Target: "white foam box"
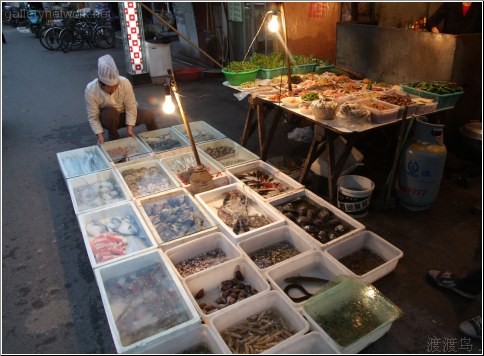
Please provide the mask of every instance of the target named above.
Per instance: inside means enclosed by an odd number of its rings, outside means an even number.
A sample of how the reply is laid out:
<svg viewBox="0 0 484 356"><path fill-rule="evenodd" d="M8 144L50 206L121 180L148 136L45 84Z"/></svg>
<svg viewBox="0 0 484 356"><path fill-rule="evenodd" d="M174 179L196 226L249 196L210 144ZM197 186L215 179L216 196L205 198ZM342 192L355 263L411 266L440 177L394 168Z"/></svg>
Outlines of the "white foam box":
<svg viewBox="0 0 484 356"><path fill-rule="evenodd" d="M335 279L320 293L306 301L303 306L303 314L311 326L311 329L321 333L328 343L335 348L341 353L356 354L372 343L376 341L389 331L394 321L398 319L402 314L401 309L380 293L375 287L370 284L364 283L349 276L342 276ZM347 344L342 345L337 341L338 335L329 335L337 331L326 330L321 327L316 320L322 317L325 318L333 317L337 313L341 320L335 325L340 325L341 332L348 333L353 328L353 334L360 328L365 328L364 324L373 319L377 321L378 325L372 325L372 329L365 334L360 336ZM358 306L359 315L365 315L365 318L358 317L359 323L354 323L356 316L349 313L345 308L356 303Z"/></svg>
<svg viewBox="0 0 484 356"><path fill-rule="evenodd" d="M350 275L364 282L373 283L391 272L395 269L398 263L399 259L403 257L403 252L399 249L373 232L366 230L354 235L343 241L338 242L327 248L325 252L330 258L339 264L345 270L345 274ZM362 275L358 275L339 262L340 259L364 248L368 249L382 258L386 262Z"/></svg>
<svg viewBox="0 0 484 356"><path fill-rule="evenodd" d="M209 353L216 354L221 354L225 351L223 343L216 336L216 331L211 326L204 324L200 324L195 328L179 335L165 339L160 342L155 342L141 349L137 350L137 353L142 354L181 354L186 353L191 349L204 346L208 349Z"/></svg>
<svg viewBox="0 0 484 356"><path fill-rule="evenodd" d="M237 243L242 240L261 232L268 231L285 224L284 218L271 206L265 202L250 189L241 183L235 183L230 185L225 186L201 193L195 195L196 198L206 210L232 240ZM243 233L237 234L233 231L233 228L229 226L218 217L217 213L218 209L223 205L223 200L228 192L236 192L245 195L249 202L248 214L252 215L256 214L265 216L270 222L269 224L256 228L255 228Z"/></svg>
<svg viewBox="0 0 484 356"><path fill-rule="evenodd" d="M184 147L178 148L168 151L159 152L155 152L154 155L157 159L161 159L187 153L192 153L192 147L190 146L186 146ZM200 155L200 150L198 150L198 151Z"/></svg>
<svg viewBox="0 0 484 356"><path fill-rule="evenodd" d="M76 214L79 214L108 206L130 199L131 195L117 173L112 169L68 179L67 184L69 192L74 208Z"/></svg>
<svg viewBox="0 0 484 356"><path fill-rule="evenodd" d="M327 341L321 333L314 331L308 333L303 335L299 335L292 340L291 343L280 345L276 345L271 349L271 353L276 354L286 354L290 355L299 354L337 354L341 353L336 347Z"/></svg>
<svg viewBox="0 0 484 356"><path fill-rule="evenodd" d="M173 268L180 280L188 277L188 275L182 276L180 272L175 266L179 263L198 256L205 253L218 249L222 250L225 254L226 261L240 257L243 255L241 250L230 241L230 239L220 232L214 232L182 245L165 250L166 255L172 264ZM205 269L213 268L215 266L212 266ZM200 273L201 271L192 274Z"/></svg>
<svg viewBox="0 0 484 356"><path fill-rule="evenodd" d="M143 132L137 135L141 141L147 148L147 149L156 153L157 152L171 151L171 150L183 147L188 146L188 142L181 137L172 127L165 128L149 131ZM160 141L164 140L173 140L171 146L161 147L155 145Z"/></svg>
<svg viewBox="0 0 484 356"><path fill-rule="evenodd" d="M119 172L123 182L133 198L137 199L147 195L151 195L176 188L180 186L179 182L174 179L171 174L168 173L159 160L152 156L149 156L138 160L117 164L115 168ZM135 172L142 169L150 169L160 175L154 180L151 183L143 183L144 177L148 177L148 172L144 175ZM135 179L136 183L130 186L126 180L128 175L132 175L137 173L140 179ZM157 187L153 187L144 191L141 189L144 187L146 188L148 184L152 184L154 185L159 184ZM164 179L164 183L160 181Z"/></svg>
<svg viewBox="0 0 484 356"><path fill-rule="evenodd" d="M216 229L216 225L209 215L184 188L178 188L176 189L136 200L136 205L158 244L164 250L196 239L208 233L214 232ZM170 239L166 239L160 235L150 218L145 209L145 206L154 203L167 203L169 199L182 199L182 198L186 200L191 208L193 208L194 213L203 223L203 225L198 232L186 234L181 234L176 238ZM164 216L164 221L167 219ZM179 213L183 213L180 210Z"/></svg>
<svg viewBox="0 0 484 356"><path fill-rule="evenodd" d="M286 278L298 276L313 277L323 279L329 281L340 275L346 274L345 270L337 263L322 251L312 250L270 268L266 271L266 275L273 289L280 291L284 296L296 309L300 310L304 302L294 302L283 290L287 285L292 284L284 281ZM318 283L296 282L305 288L308 293L317 294L325 284L325 282ZM305 296L302 292L296 289L291 289L290 295L296 298Z"/></svg>
<svg viewBox="0 0 484 356"><path fill-rule="evenodd" d="M222 157L217 157L210 156L225 168L239 165L246 162L258 160L259 158L258 156L250 151L239 144L228 138L197 144L198 147L208 154L206 149L217 149L215 148L226 146L234 150L235 152Z"/></svg>
<svg viewBox="0 0 484 356"><path fill-rule="evenodd" d="M223 263L201 272L187 277L182 282L186 289L192 302L201 316L206 321L223 312L229 311L236 312L242 305L252 302L250 301L260 293L270 290L270 286L259 271L244 257L240 257ZM208 304L217 305L215 301L221 292L221 282L235 278L234 273L238 268L244 277L243 282L256 289L258 293L254 295L250 296L243 300L237 302L222 309L212 311L208 313L201 309L198 302L204 302ZM196 301L195 296L202 288L204 291L204 297Z"/></svg>
<svg viewBox="0 0 484 356"><path fill-rule="evenodd" d="M144 222L133 202L125 202L120 204L78 215L78 221L92 268L96 268L144 251L149 249L158 247L156 242L152 236L151 232ZM138 232L130 235L120 233L113 231L117 238L102 236L92 233L90 226L94 224L103 224L106 230L112 231L113 229L108 226L113 218L121 220L128 215L132 217L131 223L137 228ZM127 242L126 254L120 254L118 247L113 244L118 243L121 239ZM114 258L105 261L102 256L111 251ZM96 241L105 246L97 251L92 249L96 246Z"/></svg>
<svg viewBox="0 0 484 356"><path fill-rule="evenodd" d="M371 123L383 123L398 119L400 107L374 98L370 98L368 99L363 99L354 101L362 105L366 108L371 112ZM374 105L381 106L386 109L378 109L374 107Z"/></svg>
<svg viewBox="0 0 484 356"><path fill-rule="evenodd" d="M56 153L64 180L67 179L104 170L110 169L112 167L98 146L91 146L83 148Z"/></svg>
<svg viewBox="0 0 484 356"><path fill-rule="evenodd" d="M137 159L148 155L151 153L139 139L131 137L124 138L106 142L100 146L107 159L115 164Z"/></svg>
<svg viewBox="0 0 484 356"><path fill-rule="evenodd" d="M299 254L286 260L287 261L294 258L300 254L314 249L314 246L301 232L294 228L286 225L281 227L276 228L270 231L263 232L254 236L250 237L245 240L240 242L238 246L257 267L263 274L267 269L278 265L284 261L282 261L265 268L261 268L251 259L250 255L259 250L282 242L286 242L292 245L299 253Z"/></svg>
<svg viewBox="0 0 484 356"><path fill-rule="evenodd" d="M288 194L292 192L304 189L304 186L287 175L275 167L261 160L249 162L234 167L228 168L228 171L238 180L242 182L237 176L244 173L248 173L257 169L261 170L272 178L274 182L281 184L286 189L276 195L272 195L268 197L258 193L264 200L269 201L281 196Z"/></svg>
<svg viewBox="0 0 484 356"><path fill-rule="evenodd" d="M309 329L309 325L302 315L295 310L279 292L275 291L270 291L254 296L251 303L246 303L233 310L224 309L207 322L217 330L219 334L217 335L224 344L226 349L226 353L231 353L230 349L220 335L225 329L246 323L248 317L256 315L268 310L272 310L281 316L286 324L295 334L276 345L264 351L263 353L272 353L275 348L281 349L296 342L298 338L306 333Z"/></svg>
<svg viewBox="0 0 484 356"><path fill-rule="evenodd" d="M158 248L150 251L121 260L94 270L95 275L116 349L118 353L135 353L154 342L159 342L167 338L186 333L200 325L200 317L174 272L167 265L166 258ZM152 279L155 284L142 289L143 284L138 283L137 289L139 296L132 297L132 292L125 294L129 298L137 298L128 302L121 296L115 294L114 289L120 293L120 289L128 290L129 286L125 284L139 282L143 277L143 272L149 271L143 270L152 267L159 268L158 276ZM146 332L142 335L132 336L128 328L137 326ZM160 320L179 318L171 325L159 325ZM154 303L153 298L158 298L159 306L153 311L148 308ZM150 303L146 302L134 305L139 298L149 299ZM148 326L152 326L152 330L146 330ZM145 315L137 319L136 315ZM158 316L154 313L163 313ZM114 283L114 288L109 287Z"/></svg>
<svg viewBox="0 0 484 356"><path fill-rule="evenodd" d="M226 137L225 135L204 121L198 121L189 123L193 138L196 143L204 142L219 139ZM189 144L189 139L187 134L186 129L184 124L180 124L178 125L172 126L175 131L179 133L182 138Z"/></svg>
<svg viewBox="0 0 484 356"><path fill-rule="evenodd" d="M285 217L285 215L278 211L279 214L285 218L287 224L301 230L304 235L319 249L324 249L337 241L342 240L356 233L365 229L365 226L350 216L328 202L310 191L306 189L305 190L292 193L278 199L270 200L270 204L275 207L292 201L298 198L308 198L313 203L322 208L326 208L343 222L353 229L335 239L326 243L322 243L316 239L295 223Z"/></svg>

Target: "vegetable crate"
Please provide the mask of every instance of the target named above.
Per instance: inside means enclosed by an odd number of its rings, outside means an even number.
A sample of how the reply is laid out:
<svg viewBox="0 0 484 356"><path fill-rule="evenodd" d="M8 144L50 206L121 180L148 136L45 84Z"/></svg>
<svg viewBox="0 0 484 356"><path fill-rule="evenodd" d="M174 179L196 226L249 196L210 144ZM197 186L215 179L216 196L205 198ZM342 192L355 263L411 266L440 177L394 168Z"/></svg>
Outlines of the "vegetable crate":
<svg viewBox="0 0 484 356"><path fill-rule="evenodd" d="M256 68L256 69L248 71L238 72L233 72L227 71L224 69L222 69L222 72L225 76L230 85L237 86L245 82L251 81L255 81L259 68Z"/></svg>
<svg viewBox="0 0 484 356"><path fill-rule="evenodd" d="M406 84L401 84L402 89L410 94L425 98L433 99L437 101L437 109L453 108L456 104L463 92L457 92L449 94L445 94L441 95L421 90L404 85Z"/></svg>
<svg viewBox="0 0 484 356"><path fill-rule="evenodd" d="M267 69L261 68L257 74L257 77L260 79L272 79L285 73L285 67L278 67L280 68Z"/></svg>
<svg viewBox="0 0 484 356"><path fill-rule="evenodd" d="M291 73L294 74L303 74L313 72L315 67L315 63L311 63L313 64L309 64L297 65L291 66Z"/></svg>
<svg viewBox="0 0 484 356"><path fill-rule="evenodd" d="M326 71L326 70L331 68L335 66L333 64L329 64L331 65L323 66L316 65L315 70L316 73L320 74Z"/></svg>

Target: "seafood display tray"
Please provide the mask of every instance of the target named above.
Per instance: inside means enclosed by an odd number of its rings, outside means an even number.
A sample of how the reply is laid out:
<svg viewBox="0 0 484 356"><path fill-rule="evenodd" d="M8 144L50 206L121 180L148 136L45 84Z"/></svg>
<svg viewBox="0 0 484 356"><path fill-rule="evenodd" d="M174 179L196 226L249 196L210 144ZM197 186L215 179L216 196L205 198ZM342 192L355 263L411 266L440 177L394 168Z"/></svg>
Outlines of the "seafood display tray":
<svg viewBox="0 0 484 356"><path fill-rule="evenodd" d="M327 341L321 333L316 331L312 331L304 335L295 337L290 343L281 345L277 345L272 348L271 352L275 354L285 354L289 355L302 354L337 354L341 352L338 349Z"/></svg>
<svg viewBox="0 0 484 356"><path fill-rule="evenodd" d="M244 323L248 317L258 314L266 310L273 310L281 316L288 327L294 331L293 335L276 345L264 351L263 353L272 353L276 346L280 349L292 344L296 342L300 336L304 335L309 329L309 325L302 315L295 310L283 297L278 291L270 291L254 296L251 303L245 303L238 308L232 310L222 309L219 313L207 322L219 332L218 336L225 346L225 353L233 353L219 334L226 329Z"/></svg>
<svg viewBox="0 0 484 356"><path fill-rule="evenodd" d="M150 154L151 152L141 141L136 138L132 137L128 137L119 139L112 141L106 142L100 146L106 157L110 162L116 163L120 163L137 159L144 157Z"/></svg>
<svg viewBox="0 0 484 356"><path fill-rule="evenodd" d="M298 284L311 294L316 294L323 288L326 283L322 282L318 283L306 281L299 276L318 278L329 281L347 272L337 263L322 251L318 250L313 250L306 253L299 255L292 259L283 262L275 266L270 268L266 271L266 275L272 288L280 292L297 310L301 309L305 301L294 301L283 291L287 286L294 283ZM303 292L296 289L289 290L291 297L295 298L304 297ZM298 277L302 280L295 282L286 282L285 278Z"/></svg>
<svg viewBox="0 0 484 356"><path fill-rule="evenodd" d="M241 306L251 302L257 295L265 291L269 291L270 287L268 283L259 271L244 257L240 257L223 263L201 272L187 277L182 282L193 304L203 319L206 321L227 310L236 313ZM207 313L200 307L195 296L202 288L204 291L204 296L198 300L199 301L214 305L217 305L215 301L221 292L220 287L223 281L234 279L236 270L240 270L242 274L244 283L248 284L259 292L224 308Z"/></svg>
<svg viewBox="0 0 484 356"><path fill-rule="evenodd" d="M182 280L189 276L183 277L176 267L177 264L213 250L219 249L225 253L227 262L228 261L242 256L242 251L236 246L221 232L215 232L201 237L193 241L185 243L181 246L174 247L166 250L165 253L173 266L173 270L177 273L178 277ZM214 265L192 274L193 275L202 271L210 269L217 265Z"/></svg>
<svg viewBox="0 0 484 356"><path fill-rule="evenodd" d="M399 249L373 232L366 230L354 235L343 241L336 243L329 247L325 251L332 260L341 265L346 274L354 277L368 283L372 283L387 275L395 269L399 261L403 256L403 252ZM357 275L338 260L353 253L364 248L368 249L382 258L386 262L381 265L373 269L362 275Z"/></svg>
<svg viewBox="0 0 484 356"><path fill-rule="evenodd" d="M246 254L247 258L253 262L256 266L256 263L251 259L250 255L255 251L283 242L287 242L293 246L298 251L297 255L283 261L277 263L265 268L259 268L263 273L269 269L279 265L296 257L303 253L314 249L314 245L299 231L292 227L285 225L256 235L248 238L238 244L238 247Z"/></svg>
<svg viewBox="0 0 484 356"><path fill-rule="evenodd" d="M321 333L326 340L341 353L355 354L362 350L370 344L376 341L389 331L393 322L401 316L401 310L370 284L363 283L349 276L341 276L328 283L322 292L306 301L303 306L303 314L310 324L312 329ZM340 334L335 329L333 332L336 338L341 334L350 335L351 329L367 327L370 331L359 337L355 335L348 345L341 345L318 324L315 320L324 317L334 320L333 325L340 328ZM355 304L354 311L345 311L344 307L348 308ZM355 317L360 320L360 324L354 324ZM356 310L360 315L355 315Z"/></svg>
<svg viewBox="0 0 484 356"><path fill-rule="evenodd" d="M187 146L190 144L176 131L171 127L167 127L169 128L165 128L139 133L138 137L141 141L147 148L149 151L158 152L171 151L171 150Z"/></svg>
<svg viewBox="0 0 484 356"><path fill-rule="evenodd" d="M209 215L205 211L185 189L181 188L143 198L137 200L136 204L141 214L152 233L159 246L164 250L171 248L205 235L216 230L216 225ZM167 231L174 231L173 224L169 220L173 218L181 229L188 220L181 215L186 213L187 207L192 209L193 213L197 216L197 221L203 221L203 225L198 231L194 232L188 231L185 235L182 230L180 235L172 239L165 239L161 237L152 222L144 206L153 204L152 203L166 204L168 209L165 216L160 216L160 220L167 221ZM187 204L182 206L177 206L178 203L170 204L171 199L180 202L180 198L184 200L183 204ZM177 214L177 216L172 216L172 214Z"/></svg>
<svg viewBox="0 0 484 356"><path fill-rule="evenodd" d="M199 144L196 145L210 156L207 152L208 149L218 149L225 146L235 151L234 153L228 154L217 158L212 156L211 157L215 160L221 165L226 168L239 165L250 161L259 160L260 158L256 155L250 151L239 144L228 138L227 138L217 140Z"/></svg>
<svg viewBox="0 0 484 356"><path fill-rule="evenodd" d="M192 147L190 146L187 146L179 148L172 149L174 150L159 152L155 152L154 155L157 159L161 160L165 158L183 154L192 153ZM198 150L199 155L204 153L200 150Z"/></svg>
<svg viewBox="0 0 484 356"><path fill-rule="evenodd" d="M193 138L195 143L199 143L209 141L220 139L226 137L225 135L204 121L197 121L189 123ZM179 125L172 126L175 131L189 144L190 143L188 137L184 123Z"/></svg>
<svg viewBox="0 0 484 356"><path fill-rule="evenodd" d="M122 182L117 172L112 169L73 178L67 180L67 184L69 192L74 208L76 214L80 214L128 200L130 193Z"/></svg>
<svg viewBox="0 0 484 356"><path fill-rule="evenodd" d="M195 197L212 217L235 243L261 232L268 231L285 224L284 218L271 206L265 202L248 188L240 183L237 183L225 186L209 191L197 194ZM233 230L233 228L224 223L218 215L218 210L223 204L225 196L231 192L237 193L247 197L251 205L248 210L250 215L256 214L265 216L270 222L270 223L237 235Z"/></svg>
<svg viewBox="0 0 484 356"><path fill-rule="evenodd" d="M156 249L104 266L94 270L95 275L114 342L118 353L135 353L140 349L164 339L184 333L200 325L200 318L179 280L167 265L166 258L160 250ZM147 286L143 291L142 286L134 287L137 292L133 294L132 289L126 284L139 282L141 278L147 278L154 284ZM124 333L123 327L129 328L138 327L144 334L131 336L132 339L125 339L129 336L129 330ZM132 301L127 301L114 293L125 289L131 291L126 293L126 298L133 298ZM141 298L150 299L149 303L134 304ZM153 309L153 298L157 298L159 303L163 304ZM152 268L156 269L157 276L150 277ZM126 325L122 324L122 318L127 319L131 316L133 320L126 320ZM169 322L169 325L159 325L160 322ZM162 313L162 315L149 315L150 312L155 313ZM148 326L152 326L153 330L148 330ZM123 306L128 302L128 307ZM146 271L147 275L141 274ZM138 274L134 279L134 274Z"/></svg>
<svg viewBox="0 0 484 356"><path fill-rule="evenodd" d="M310 191L306 189L275 199L269 202L274 207L294 200L297 198L307 198L321 207L327 209L344 223L352 227L353 229L342 235L326 243L322 243L308 233L294 222L284 216L281 212L277 211L285 220L287 224L301 230L304 235L319 249L324 249L338 241L340 241L365 229L365 226L347 214L323 199Z"/></svg>
<svg viewBox="0 0 484 356"><path fill-rule="evenodd" d="M84 240L85 245L92 268L96 268L150 249L158 247L156 242L151 235L150 231L146 226L143 221L133 202L125 202L114 206L78 215L78 221ZM109 256L114 257L111 259L105 259ZM99 246L99 251L95 248Z"/></svg>
<svg viewBox="0 0 484 356"><path fill-rule="evenodd" d="M260 195L264 200L269 201L300 190L304 190L304 186L286 174L275 167L263 161L258 160L243 164L233 167L227 169L237 180L245 184L239 178L235 177L240 174L252 171L258 169L271 176L274 180L274 182L279 183L288 188L284 191L283 191L278 194L267 197L260 194L255 190L254 191Z"/></svg>
<svg viewBox="0 0 484 356"><path fill-rule="evenodd" d="M168 173L159 160L151 156L134 161L130 161L116 165L116 168L119 172L123 182L126 186L127 190L130 191L132 197L136 199L141 197L158 193L176 188L181 185ZM128 171L130 171L128 177Z"/></svg>
<svg viewBox="0 0 484 356"><path fill-rule="evenodd" d="M83 148L67 151L57 153L57 157L64 179L67 179L104 170L110 169L111 166L98 146L92 146Z"/></svg>
<svg viewBox="0 0 484 356"><path fill-rule="evenodd" d="M208 354L222 354L224 350L224 346L216 335L217 333L211 326L204 324L199 324L196 328L185 332L176 336L170 337L158 342L154 342L150 345L137 350L137 353L144 354L154 354L158 355L169 354L185 354L189 353ZM197 348L204 347L204 349L196 350ZM193 353L188 351L193 350Z"/></svg>

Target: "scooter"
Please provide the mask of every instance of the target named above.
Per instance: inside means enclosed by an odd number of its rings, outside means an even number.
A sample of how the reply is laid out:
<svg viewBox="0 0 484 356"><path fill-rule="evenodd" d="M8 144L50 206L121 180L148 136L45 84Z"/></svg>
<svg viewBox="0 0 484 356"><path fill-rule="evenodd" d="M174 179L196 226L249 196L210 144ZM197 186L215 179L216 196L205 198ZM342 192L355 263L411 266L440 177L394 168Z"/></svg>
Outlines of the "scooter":
<svg viewBox="0 0 484 356"><path fill-rule="evenodd" d="M40 29L41 29L42 25L42 18L41 11L40 11L36 9L29 9L27 12L27 24L31 32L38 38Z"/></svg>

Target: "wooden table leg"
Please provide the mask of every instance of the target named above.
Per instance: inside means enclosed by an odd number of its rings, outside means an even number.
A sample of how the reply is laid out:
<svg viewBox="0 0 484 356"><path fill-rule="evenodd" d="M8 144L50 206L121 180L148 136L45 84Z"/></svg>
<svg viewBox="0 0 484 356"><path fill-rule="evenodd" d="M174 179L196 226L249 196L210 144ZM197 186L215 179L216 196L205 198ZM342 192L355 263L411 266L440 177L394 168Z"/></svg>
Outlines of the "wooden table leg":
<svg viewBox="0 0 484 356"><path fill-rule="evenodd" d="M269 132L262 147L261 152L261 159L265 161L266 161L269 149L271 145L273 137L277 128L283 113L282 109L278 108L276 108L269 128Z"/></svg>
<svg viewBox="0 0 484 356"><path fill-rule="evenodd" d="M300 174L299 183L303 184L303 183L312 164L323 152L326 144L326 141L324 137L314 135L308 152L302 169ZM322 142L323 144L320 148L319 146Z"/></svg>
<svg viewBox="0 0 484 356"><path fill-rule="evenodd" d="M259 148L261 159L262 157L263 150L265 138L265 123L266 111L263 105L258 105L256 109L257 113L258 135L259 133Z"/></svg>
<svg viewBox="0 0 484 356"><path fill-rule="evenodd" d="M240 141L242 146L246 147L249 138L255 129L255 123L253 115L254 117L255 106L254 104L250 104L246 119L242 136Z"/></svg>
<svg viewBox="0 0 484 356"><path fill-rule="evenodd" d="M325 130L327 131L326 135L327 145L326 143L327 165L328 191L329 201L331 203L335 203L335 193L336 191L334 182L332 178L333 177L334 163L334 140L338 136L330 130Z"/></svg>

